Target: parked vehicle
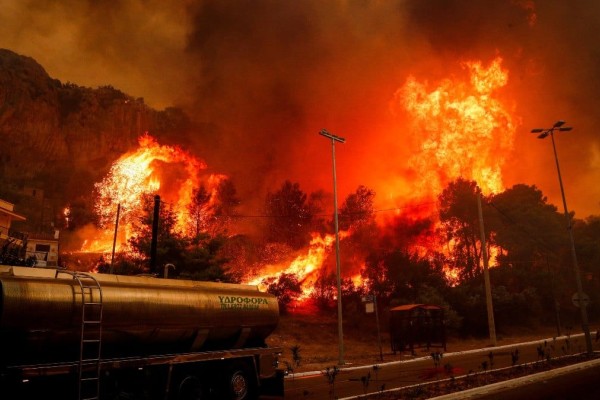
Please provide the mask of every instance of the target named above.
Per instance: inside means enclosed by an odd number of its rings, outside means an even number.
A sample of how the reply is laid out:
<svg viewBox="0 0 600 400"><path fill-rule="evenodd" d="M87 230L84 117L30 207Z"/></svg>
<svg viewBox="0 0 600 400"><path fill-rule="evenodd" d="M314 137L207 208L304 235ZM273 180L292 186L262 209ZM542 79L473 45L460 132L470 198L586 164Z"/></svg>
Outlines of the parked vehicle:
<svg viewBox="0 0 600 400"><path fill-rule="evenodd" d="M266 347L265 340L277 326L279 315L277 299L268 293L259 292L257 286L76 272L61 270L8 266L0 266L0 397L4 399L52 398L71 399L168 399L185 400L210 398L243 400L266 396L283 397L283 371L277 368L279 349Z"/></svg>

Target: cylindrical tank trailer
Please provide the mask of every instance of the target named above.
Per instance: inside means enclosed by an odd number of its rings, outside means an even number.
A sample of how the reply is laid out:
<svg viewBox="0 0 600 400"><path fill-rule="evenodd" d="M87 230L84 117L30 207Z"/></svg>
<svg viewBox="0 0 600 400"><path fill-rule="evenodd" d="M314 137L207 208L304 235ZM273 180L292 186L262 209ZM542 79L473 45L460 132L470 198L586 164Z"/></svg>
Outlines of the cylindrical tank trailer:
<svg viewBox="0 0 600 400"><path fill-rule="evenodd" d="M82 287L74 275L57 270L0 266L0 352L3 366L25 363L69 360L77 356L79 349L79 336L81 331L83 303L101 304L102 350L103 357L158 354L169 352L191 352L264 346L264 340L277 326L279 315L277 299L271 294L260 292L256 286L234 284L100 274L89 274L98 282L96 290Z"/></svg>

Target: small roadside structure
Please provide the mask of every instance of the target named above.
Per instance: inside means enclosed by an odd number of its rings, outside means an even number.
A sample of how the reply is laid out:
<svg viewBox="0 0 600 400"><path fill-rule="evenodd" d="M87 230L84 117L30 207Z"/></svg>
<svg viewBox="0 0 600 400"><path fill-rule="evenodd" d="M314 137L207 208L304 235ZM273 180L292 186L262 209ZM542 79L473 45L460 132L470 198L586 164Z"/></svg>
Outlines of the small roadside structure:
<svg viewBox="0 0 600 400"><path fill-rule="evenodd" d="M436 305L420 304L408 304L395 307L390 310L390 330L391 348L394 353L409 350L414 355L414 348L425 348L428 350L432 347L439 347L446 351L446 340L444 320L444 311L442 307Z"/></svg>
<svg viewBox="0 0 600 400"><path fill-rule="evenodd" d="M17 260L23 256L23 246L25 245L27 237L26 235L11 228L12 221L25 221L26 217L19 214L14 211L14 204L10 203L7 201L0 199L0 264L10 264Z"/></svg>
<svg viewBox="0 0 600 400"><path fill-rule="evenodd" d="M26 246L26 257L35 257L36 262L35 266L40 267L58 267L59 243L59 231L55 230L54 234L46 233L31 233L29 234Z"/></svg>

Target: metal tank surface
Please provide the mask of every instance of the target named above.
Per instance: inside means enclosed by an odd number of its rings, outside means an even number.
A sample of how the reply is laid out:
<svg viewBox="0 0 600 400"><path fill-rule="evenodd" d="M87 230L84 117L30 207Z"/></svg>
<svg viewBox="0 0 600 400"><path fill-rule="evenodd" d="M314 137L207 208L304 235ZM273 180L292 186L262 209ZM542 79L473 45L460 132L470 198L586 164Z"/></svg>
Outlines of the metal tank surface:
<svg viewBox="0 0 600 400"><path fill-rule="evenodd" d="M102 300L98 291L89 293L87 301L102 301L102 358L253 347L265 346L264 340L276 328L279 318L278 300L273 295L259 291L257 286L102 274L89 274L97 280L102 292ZM64 272L48 269L0 266L0 365L11 365L76 359L79 350L82 319L82 289L72 276Z"/></svg>

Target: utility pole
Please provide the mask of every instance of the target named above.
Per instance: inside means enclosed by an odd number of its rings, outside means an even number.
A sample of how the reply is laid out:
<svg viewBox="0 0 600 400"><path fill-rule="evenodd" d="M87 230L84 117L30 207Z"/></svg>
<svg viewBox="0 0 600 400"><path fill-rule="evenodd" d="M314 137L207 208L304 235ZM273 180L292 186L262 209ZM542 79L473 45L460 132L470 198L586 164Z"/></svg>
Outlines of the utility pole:
<svg viewBox="0 0 600 400"><path fill-rule="evenodd" d="M481 201L481 191L478 187L477 200L479 221L481 240L481 255L483 259L483 273L484 277L486 298L488 322L489 333L492 347L497 345L493 307L491 292L491 286L488 265L488 257L486 243L482 208Z"/></svg>
<svg viewBox="0 0 600 400"><path fill-rule="evenodd" d="M152 235L150 253L150 273L154 274L158 272L156 264L157 262L157 246L158 232L160 213L160 204L161 200L159 195L155 195L154 200L154 206L152 226Z"/></svg>

